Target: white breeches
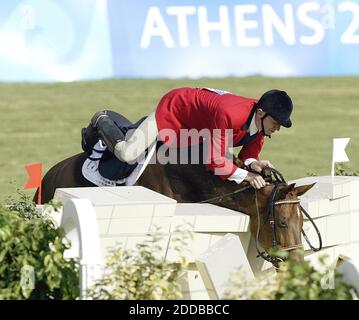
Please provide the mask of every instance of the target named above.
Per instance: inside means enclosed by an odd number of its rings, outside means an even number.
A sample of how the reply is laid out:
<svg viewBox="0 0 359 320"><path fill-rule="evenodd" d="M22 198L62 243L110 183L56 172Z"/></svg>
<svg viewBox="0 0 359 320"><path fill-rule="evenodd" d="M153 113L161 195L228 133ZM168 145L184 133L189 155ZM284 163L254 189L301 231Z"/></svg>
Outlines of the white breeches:
<svg viewBox="0 0 359 320"><path fill-rule="evenodd" d="M122 161L129 162L136 160L157 138L158 134L158 130L156 121L155 116L155 112L152 112L140 125L140 126L131 133L128 133L129 137L126 136L126 140L118 142L115 146L114 151L115 156Z"/></svg>

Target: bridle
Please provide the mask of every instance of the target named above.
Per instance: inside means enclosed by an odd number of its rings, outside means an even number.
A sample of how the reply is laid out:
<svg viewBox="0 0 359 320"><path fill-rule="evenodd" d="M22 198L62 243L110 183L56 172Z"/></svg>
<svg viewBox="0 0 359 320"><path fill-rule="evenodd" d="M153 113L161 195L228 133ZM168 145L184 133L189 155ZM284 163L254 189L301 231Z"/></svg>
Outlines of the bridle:
<svg viewBox="0 0 359 320"><path fill-rule="evenodd" d="M307 212L301 205L299 199L293 200L276 200L276 197L280 189L280 185L287 184L281 173L275 169L267 166L263 171L265 175L264 179L269 182L275 185L270 195L268 203L268 218L271 230L272 248L276 248L278 244L276 233L276 212L275 207L281 205L296 204L299 206L298 210L306 216L315 229L319 240L319 246L316 248L311 244L305 232L302 227L301 232L310 249L316 252L322 249L322 239L318 228L313 220ZM272 264L275 268L279 268L279 263L285 260L285 258L281 258L275 255L271 254L264 250L260 251L258 243L259 243L260 221L260 213L258 203L257 190L255 189L254 195L255 199L258 223L257 221L257 230L255 239L256 249L258 254L257 257L261 257ZM199 202L200 203L208 203L218 199L217 203L222 201L226 197L239 193L251 188L253 186L249 185L236 190L230 193L228 193ZM280 248L281 251L290 251L298 248L302 248L303 244L298 244L287 248Z"/></svg>
<svg viewBox="0 0 359 320"><path fill-rule="evenodd" d="M276 233L276 227L277 229L276 220L275 207L281 205L296 204L300 204L300 200L287 200L275 201L277 194L279 190L279 183L276 183L273 189L269 198L268 207L268 218L271 231L272 248L277 248L278 243ZM271 263L275 268L279 268L279 263L285 260L285 259L269 253L265 251L260 251L258 243L259 243L259 235L261 222L261 218L259 213L259 209L257 195L257 191L255 188L255 199L257 215L257 230L255 240L256 249L258 254L257 257L260 256L265 260ZM302 248L302 243L290 247L284 248L281 247L281 251L290 251L295 249Z"/></svg>

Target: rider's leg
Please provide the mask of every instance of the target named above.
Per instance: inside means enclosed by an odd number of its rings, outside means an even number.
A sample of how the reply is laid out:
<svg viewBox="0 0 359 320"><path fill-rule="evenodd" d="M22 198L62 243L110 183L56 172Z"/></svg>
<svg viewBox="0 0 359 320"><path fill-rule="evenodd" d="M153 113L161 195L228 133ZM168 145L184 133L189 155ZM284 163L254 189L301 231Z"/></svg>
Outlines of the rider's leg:
<svg viewBox="0 0 359 320"><path fill-rule="evenodd" d="M115 145L120 141L126 139L123 133L117 126L109 117L106 113L106 111L100 111L95 114L91 120L91 125L98 130L97 131L99 137L106 145L110 152L114 152Z"/></svg>
<svg viewBox="0 0 359 320"><path fill-rule="evenodd" d="M157 139L158 131L157 125L155 117L155 112L153 112L143 121L137 129L133 131L132 135L127 138L126 137L126 141L121 141L117 142L114 149L114 153L119 160L127 162L133 161L151 145Z"/></svg>

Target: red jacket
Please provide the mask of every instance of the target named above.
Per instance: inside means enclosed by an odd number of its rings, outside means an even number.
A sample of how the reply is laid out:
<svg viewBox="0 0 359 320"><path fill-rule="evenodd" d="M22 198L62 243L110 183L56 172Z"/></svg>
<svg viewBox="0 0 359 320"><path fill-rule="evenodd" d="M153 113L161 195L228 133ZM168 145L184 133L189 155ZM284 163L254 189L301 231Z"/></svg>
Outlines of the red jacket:
<svg viewBox="0 0 359 320"><path fill-rule="evenodd" d="M247 132L244 127L257 100L244 97L228 93L220 94L211 91L207 89L191 88L179 88L171 91L164 95L159 104L156 110L156 120L161 140L170 146L178 146L183 147L186 143L190 144L194 144L193 140L188 140L188 142L180 141L180 129L208 129L213 133L216 128L218 140L214 138L215 134L212 135L211 153L208 155L210 162L207 169L221 173L217 174L224 180L233 174L237 167L233 163L233 162L225 157L228 147L228 138L225 134L225 129L233 129L233 145L237 145ZM253 158L258 159L264 140L264 135L260 132L249 143L244 144L238 156L243 161L249 158ZM177 142L169 141L162 129L170 129L174 130L177 136ZM218 170L222 168L226 170Z"/></svg>

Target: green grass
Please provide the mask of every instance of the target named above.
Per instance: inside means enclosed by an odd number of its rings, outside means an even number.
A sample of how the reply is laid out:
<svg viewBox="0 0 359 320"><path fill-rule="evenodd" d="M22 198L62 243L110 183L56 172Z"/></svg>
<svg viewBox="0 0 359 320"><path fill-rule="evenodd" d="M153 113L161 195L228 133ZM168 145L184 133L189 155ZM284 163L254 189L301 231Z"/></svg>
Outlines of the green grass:
<svg viewBox="0 0 359 320"><path fill-rule="evenodd" d="M22 189L27 179L25 164L43 161L45 172L56 163L65 158L81 151L80 138L80 129L86 126L94 113L103 108L110 108L121 113L134 121L154 110L161 96L171 89L184 86L193 87L211 87L224 89L248 97L259 97L263 92L273 88L279 88L287 91L294 103L293 125L291 129L283 129L266 141L261 159L270 159L288 180L305 176L311 173L322 175L330 175L332 137L352 137L346 151L351 161L347 167L352 170L359 170L359 105L359 77L307 78L277 78L249 77L244 78L206 79L191 80L187 79L173 80L162 79L154 80L110 80L56 84L0 84L0 112L1 116L0 139L1 160L0 165L0 199L4 199L18 188Z"/></svg>

